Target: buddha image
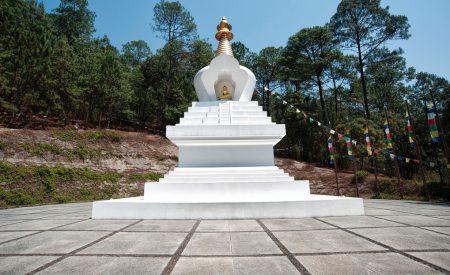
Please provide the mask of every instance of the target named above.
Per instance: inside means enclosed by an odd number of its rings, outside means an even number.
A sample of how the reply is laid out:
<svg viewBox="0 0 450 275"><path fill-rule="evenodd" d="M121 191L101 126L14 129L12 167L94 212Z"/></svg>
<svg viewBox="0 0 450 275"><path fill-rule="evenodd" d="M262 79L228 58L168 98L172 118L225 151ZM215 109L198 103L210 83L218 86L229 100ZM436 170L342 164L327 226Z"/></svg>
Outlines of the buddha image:
<svg viewBox="0 0 450 275"><path fill-rule="evenodd" d="M232 98L231 94L229 93L228 88L225 84L222 89L222 94L217 98L220 100L231 100Z"/></svg>

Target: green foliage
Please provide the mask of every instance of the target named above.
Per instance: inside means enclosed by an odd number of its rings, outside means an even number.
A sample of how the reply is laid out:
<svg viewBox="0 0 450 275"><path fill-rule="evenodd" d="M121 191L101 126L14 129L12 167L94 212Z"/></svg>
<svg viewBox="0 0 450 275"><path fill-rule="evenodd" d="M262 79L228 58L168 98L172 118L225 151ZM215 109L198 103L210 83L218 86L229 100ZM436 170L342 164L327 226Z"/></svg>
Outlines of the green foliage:
<svg viewBox="0 0 450 275"><path fill-rule="evenodd" d="M443 185L443 184L439 182L433 181L434 182L429 182L427 185L431 198L442 201L450 201L450 186L448 185Z"/></svg>
<svg viewBox="0 0 450 275"><path fill-rule="evenodd" d="M64 36L68 39L70 43L84 42L90 39L92 33L95 31L94 26L95 13L88 9L88 0L61 0L59 7L55 9L55 14L53 14L54 21L59 35Z"/></svg>
<svg viewBox="0 0 450 275"><path fill-rule="evenodd" d="M145 173L130 173L128 177L130 181L135 182L143 182L148 180L151 181L157 181L163 176L158 173L152 172L149 172Z"/></svg>
<svg viewBox="0 0 450 275"><path fill-rule="evenodd" d="M25 144L21 144L22 149L26 151L30 156L33 156L44 157L47 152L56 155L63 155L64 153L64 149L57 145L52 143L51 144L47 143L23 143Z"/></svg>
<svg viewBox="0 0 450 275"><path fill-rule="evenodd" d="M56 166L31 166L13 165L7 162L0 161L0 207L11 205L22 205L35 204L45 202L58 202L60 203L77 200L87 200L111 198L119 192L119 182L123 177L122 173L108 171L104 172L97 171L87 168L68 168L60 165ZM150 173L142 175L145 180L153 180L157 176ZM78 187L81 183L81 187L77 188Z"/></svg>
<svg viewBox="0 0 450 275"><path fill-rule="evenodd" d="M122 47L122 53L123 51L122 58L125 63L133 67L135 67L141 65L146 59L150 57L151 53L151 51L149 47L145 41L141 40L135 40L137 41L132 41L125 43Z"/></svg>
<svg viewBox="0 0 450 275"><path fill-rule="evenodd" d="M384 8L380 7L380 0L343 0L338 6L336 14L330 19L330 25L336 40L340 42L344 47L353 48L357 52L358 64L357 62L360 77L364 108L366 118L371 119L370 114L368 96L368 91L365 72L369 59L379 47L389 40L398 39L406 39L410 37L408 20L406 16L402 16L390 15L388 7Z"/></svg>
<svg viewBox="0 0 450 275"><path fill-rule="evenodd" d="M369 177L369 172L364 170L360 170L356 171L356 176L358 180L359 181L363 181L368 175Z"/></svg>
<svg viewBox="0 0 450 275"><path fill-rule="evenodd" d="M50 136L59 140L69 142L77 142L83 144L89 144L93 142L106 142L106 141L118 143L122 140L122 136L118 132L114 131L98 131L94 130L88 131L84 131L62 130L55 130L51 132Z"/></svg>
<svg viewBox="0 0 450 275"><path fill-rule="evenodd" d="M192 16L190 14L178 1L172 2L162 0L154 6L154 15L153 22L154 20L153 30L159 33L160 37L168 42L176 41L189 40L196 36L196 31L197 27Z"/></svg>
<svg viewBox="0 0 450 275"><path fill-rule="evenodd" d="M386 193L391 194L395 192L394 184L393 181L389 180L381 180L380 182L379 180L378 188L381 194L382 193Z"/></svg>

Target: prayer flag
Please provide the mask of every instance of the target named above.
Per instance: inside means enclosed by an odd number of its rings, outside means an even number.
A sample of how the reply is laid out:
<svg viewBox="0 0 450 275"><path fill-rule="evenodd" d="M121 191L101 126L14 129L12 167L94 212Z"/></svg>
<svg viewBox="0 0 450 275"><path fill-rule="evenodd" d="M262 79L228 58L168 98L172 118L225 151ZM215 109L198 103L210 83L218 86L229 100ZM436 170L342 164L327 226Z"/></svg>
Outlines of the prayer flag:
<svg viewBox="0 0 450 275"><path fill-rule="evenodd" d="M365 136L366 148L368 155L369 159L373 158L372 145L372 144L370 137L369 130L366 126L365 131Z"/></svg>
<svg viewBox="0 0 450 275"><path fill-rule="evenodd" d="M393 148L391 135L389 126L387 118L384 123L384 130L386 137L387 149L390 154L393 152Z"/></svg>
<svg viewBox="0 0 450 275"><path fill-rule="evenodd" d="M348 158L349 160L353 160L352 145L352 143L351 138L346 136L345 139L347 148Z"/></svg>
<svg viewBox="0 0 450 275"><path fill-rule="evenodd" d="M407 128L408 140L409 146L413 148L414 147L413 132L413 131L410 118L410 115L407 111L406 113L406 122Z"/></svg>
<svg viewBox="0 0 450 275"><path fill-rule="evenodd" d="M430 135L432 139L433 142L439 142L440 140L438 130L436 123L436 119L435 118L436 116L434 112L434 106L432 102L428 102L427 105L427 113L428 123Z"/></svg>
<svg viewBox="0 0 450 275"><path fill-rule="evenodd" d="M333 143L332 136L330 135L327 141L328 145L328 163L331 168L334 164L334 154Z"/></svg>

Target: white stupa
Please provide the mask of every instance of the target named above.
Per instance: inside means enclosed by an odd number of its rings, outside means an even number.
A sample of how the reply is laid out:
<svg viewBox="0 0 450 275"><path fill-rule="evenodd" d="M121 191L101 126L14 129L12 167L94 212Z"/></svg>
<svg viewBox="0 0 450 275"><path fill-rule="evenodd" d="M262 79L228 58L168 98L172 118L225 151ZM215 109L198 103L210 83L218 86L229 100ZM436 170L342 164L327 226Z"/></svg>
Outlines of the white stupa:
<svg viewBox="0 0 450 275"><path fill-rule="evenodd" d="M179 166L164 176L158 183L150 182L146 183L144 196L93 202L92 215L93 219L219 219L242 218L288 218L322 216L364 215L363 199L318 195L310 195L309 181L298 181L274 165L273 146L281 140L285 134L285 125L273 123L256 101L251 101L256 81L254 74L234 58L229 41L233 38L230 23L223 17L217 28L216 38L220 41L216 56L207 67L200 70L195 77L194 84L199 101L194 102L177 125L167 127L167 136L179 149Z"/></svg>

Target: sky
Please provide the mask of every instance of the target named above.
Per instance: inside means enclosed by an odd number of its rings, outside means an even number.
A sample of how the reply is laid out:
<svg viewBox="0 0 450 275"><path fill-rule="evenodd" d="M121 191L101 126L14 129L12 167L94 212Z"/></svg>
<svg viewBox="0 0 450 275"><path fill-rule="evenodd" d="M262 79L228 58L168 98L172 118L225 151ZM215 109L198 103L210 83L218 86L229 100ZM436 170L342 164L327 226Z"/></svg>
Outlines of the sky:
<svg viewBox="0 0 450 275"><path fill-rule="evenodd" d="M196 23L199 36L212 44L214 49L218 46L214 37L217 25L222 17L226 16L233 27L234 41L242 41L251 51L258 52L267 46L285 46L289 38L303 28L325 25L336 11L339 1L335 0L228 0L224 1L202 0L178 0L190 12ZM415 67L417 71L423 71L450 79L450 0L381 0L381 5L390 7L391 14L408 16L411 36L408 40L397 40L391 41L386 45L392 49L400 47L405 51L404 56L407 61L407 65ZM89 8L96 13L95 27L96 31L95 36L101 37L106 34L113 45L119 49L127 42L134 40L143 40L147 42L153 53L165 43L152 30L151 25L153 21L153 7L160 0L89 0ZM59 0L41 0L48 12L59 6Z"/></svg>

